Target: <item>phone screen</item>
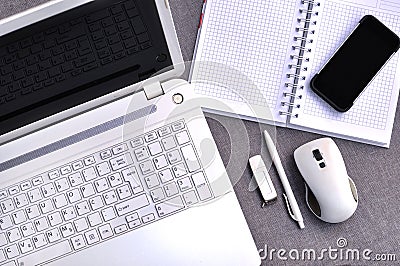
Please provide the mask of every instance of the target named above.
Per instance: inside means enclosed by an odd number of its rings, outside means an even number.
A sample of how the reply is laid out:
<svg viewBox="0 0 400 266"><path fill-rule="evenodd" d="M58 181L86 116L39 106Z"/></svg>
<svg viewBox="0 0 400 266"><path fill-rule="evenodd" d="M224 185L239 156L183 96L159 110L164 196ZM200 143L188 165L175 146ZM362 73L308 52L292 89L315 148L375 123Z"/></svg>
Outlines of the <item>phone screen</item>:
<svg viewBox="0 0 400 266"><path fill-rule="evenodd" d="M398 36L395 34L373 16L367 15L361 20L359 24L353 32L324 67L311 81L311 88L321 97L337 110L343 112L347 111L352 106L354 102L387 61L398 49L400 44Z"/></svg>

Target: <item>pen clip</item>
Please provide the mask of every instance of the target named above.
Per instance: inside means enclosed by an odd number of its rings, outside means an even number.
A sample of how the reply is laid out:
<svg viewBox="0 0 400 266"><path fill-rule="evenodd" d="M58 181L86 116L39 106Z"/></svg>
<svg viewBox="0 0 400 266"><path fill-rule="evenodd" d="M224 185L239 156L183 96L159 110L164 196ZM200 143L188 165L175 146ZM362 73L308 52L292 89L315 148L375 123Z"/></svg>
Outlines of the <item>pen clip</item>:
<svg viewBox="0 0 400 266"><path fill-rule="evenodd" d="M287 197L286 194L283 194L287 207L289 213L292 219L298 222L299 221L294 215L292 211Z"/></svg>

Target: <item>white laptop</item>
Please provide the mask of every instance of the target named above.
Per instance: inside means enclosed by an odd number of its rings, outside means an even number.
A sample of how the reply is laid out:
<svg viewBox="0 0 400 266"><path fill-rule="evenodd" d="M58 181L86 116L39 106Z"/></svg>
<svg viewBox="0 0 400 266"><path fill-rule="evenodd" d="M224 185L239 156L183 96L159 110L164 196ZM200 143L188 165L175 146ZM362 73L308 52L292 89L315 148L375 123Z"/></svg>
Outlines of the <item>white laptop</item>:
<svg viewBox="0 0 400 266"><path fill-rule="evenodd" d="M2 134L0 144L0 265L14 266L47 265L260 265L260 257L200 107L194 104L194 95L190 84L177 78L185 69L171 66L160 74L49 116L26 124ZM78 10L86 1L52 1L2 21L0 31L4 35L58 14L63 14L69 10ZM160 21L172 63L176 66L184 66L167 0L126 0L112 2L111 12L123 12L113 3L140 6L141 1L153 4ZM214 152L213 161L205 161L204 152ZM96 19L104 19L97 12Z"/></svg>

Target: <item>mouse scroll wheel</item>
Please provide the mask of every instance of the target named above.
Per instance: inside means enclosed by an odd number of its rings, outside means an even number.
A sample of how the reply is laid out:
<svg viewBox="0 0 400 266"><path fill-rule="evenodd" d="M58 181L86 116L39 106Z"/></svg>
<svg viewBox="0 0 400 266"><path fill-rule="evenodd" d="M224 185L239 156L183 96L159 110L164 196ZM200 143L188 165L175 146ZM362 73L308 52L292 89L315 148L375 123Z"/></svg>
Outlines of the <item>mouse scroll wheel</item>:
<svg viewBox="0 0 400 266"><path fill-rule="evenodd" d="M314 158L318 161L324 160L323 159L323 158L319 150L317 149L312 151Z"/></svg>

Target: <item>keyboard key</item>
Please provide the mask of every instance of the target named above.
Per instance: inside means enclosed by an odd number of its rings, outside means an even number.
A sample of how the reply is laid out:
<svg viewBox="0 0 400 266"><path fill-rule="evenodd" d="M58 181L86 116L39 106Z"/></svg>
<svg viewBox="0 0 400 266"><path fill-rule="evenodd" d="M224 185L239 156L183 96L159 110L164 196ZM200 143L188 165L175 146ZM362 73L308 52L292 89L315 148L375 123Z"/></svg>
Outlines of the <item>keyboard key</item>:
<svg viewBox="0 0 400 266"><path fill-rule="evenodd" d="M147 223L152 221L155 220L155 215L153 213L149 213L151 214L148 214L142 217L142 219L143 223Z"/></svg>
<svg viewBox="0 0 400 266"><path fill-rule="evenodd" d="M101 196L97 196L95 197L90 199L89 202L92 209L92 210L96 210L102 208L104 206Z"/></svg>
<svg viewBox="0 0 400 266"><path fill-rule="evenodd" d="M183 163L176 165L173 167L172 166L172 171L175 177L178 178L186 174L187 172L185 167Z"/></svg>
<svg viewBox="0 0 400 266"><path fill-rule="evenodd" d="M88 166L95 164L96 162L95 158L92 156L88 157L84 159L84 163L87 167Z"/></svg>
<svg viewBox="0 0 400 266"><path fill-rule="evenodd" d="M116 14L122 13L123 11L122 6L120 5L114 5L116 6L112 6L111 9L111 13L115 15Z"/></svg>
<svg viewBox="0 0 400 266"><path fill-rule="evenodd" d="M97 192L102 192L108 189L109 187L108 183L107 182L106 178L102 178L94 182L94 184L96 188Z"/></svg>
<svg viewBox="0 0 400 266"><path fill-rule="evenodd" d="M98 212L94 212L96 213L93 213L89 215L88 216L88 221L91 227L92 225L92 227L98 225L102 223L102 220L100 214Z"/></svg>
<svg viewBox="0 0 400 266"><path fill-rule="evenodd" d="M1 209L3 212L4 213L8 213L14 210L15 208L14 204L12 200L13 199L7 199L1 202L0 203Z"/></svg>
<svg viewBox="0 0 400 266"><path fill-rule="evenodd" d="M17 196L14 199L16 207L19 208L23 207L29 204L28 199L26 195L27 194L21 194Z"/></svg>
<svg viewBox="0 0 400 266"><path fill-rule="evenodd" d="M188 135L187 131L183 131L178 133L177 132L176 137L177 141L179 145L182 145L189 142L190 140L189 136Z"/></svg>
<svg viewBox="0 0 400 266"><path fill-rule="evenodd" d="M154 156L161 153L162 152L162 148L159 142L158 141L153 143L152 143L148 145L149 151L152 156Z"/></svg>
<svg viewBox="0 0 400 266"><path fill-rule="evenodd" d="M104 202L105 200L106 205L109 205L114 203L118 201L117 196L114 190L107 192L103 194Z"/></svg>
<svg viewBox="0 0 400 266"><path fill-rule="evenodd" d="M139 168L140 168L143 175L146 175L151 173L155 171L154 170L152 162L149 160L150 161L146 161L139 164Z"/></svg>
<svg viewBox="0 0 400 266"><path fill-rule="evenodd" d="M116 173L114 174L113 174L109 176L108 175L108 179L109 181L111 186L114 187L118 186L119 185L123 183L122 178L120 173Z"/></svg>
<svg viewBox="0 0 400 266"><path fill-rule="evenodd" d="M173 183L170 183L164 186L165 194L166 192L167 197L170 197L175 195L179 193L178 188L175 182L171 182Z"/></svg>
<svg viewBox="0 0 400 266"><path fill-rule="evenodd" d="M58 192L61 192L66 190L70 188L69 182L68 182L67 178L62 178L60 179L55 181L55 185L57 189Z"/></svg>
<svg viewBox="0 0 400 266"><path fill-rule="evenodd" d="M115 218L116 216L115 212L113 207L109 207L107 208L102 210L101 213L103 217L104 221L106 221L106 222L111 220Z"/></svg>
<svg viewBox="0 0 400 266"><path fill-rule="evenodd" d="M110 15L108 10L106 9L99 11L87 16L86 19L86 20L88 23L92 23L99 20L106 18Z"/></svg>
<svg viewBox="0 0 400 266"><path fill-rule="evenodd" d="M5 230L11 227L12 225L13 227L13 223L10 216L8 215L1 217L0 220L0 229Z"/></svg>
<svg viewBox="0 0 400 266"><path fill-rule="evenodd" d="M174 150L172 151L167 153L167 157L171 165L172 164L173 164L182 160L181 156L178 150Z"/></svg>
<svg viewBox="0 0 400 266"><path fill-rule="evenodd" d="M89 206L87 202L88 201L85 201L78 203L76 206L77 211L78 215L82 215L86 214L90 212Z"/></svg>
<svg viewBox="0 0 400 266"><path fill-rule="evenodd" d="M34 225L35 225L37 231L39 232L47 229L48 227L49 229L49 225L47 221L46 217L42 217L34 221Z"/></svg>
<svg viewBox="0 0 400 266"><path fill-rule="evenodd" d="M165 197L163 190L161 189L163 188L159 188L152 190L150 193L150 194L152 198L153 202L155 202L155 203L160 201L166 198Z"/></svg>
<svg viewBox="0 0 400 266"><path fill-rule="evenodd" d="M39 216L40 214L39 207L37 205L34 205L27 207L26 210L27 215L29 219L33 219Z"/></svg>
<svg viewBox="0 0 400 266"><path fill-rule="evenodd" d="M56 212L54 213L53 213L48 216L49 222L51 226L55 226L61 224L63 222L60 212Z"/></svg>
<svg viewBox="0 0 400 266"><path fill-rule="evenodd" d="M111 173L111 169L110 168L108 162L103 162L103 163L96 165L96 168L99 174L99 176L101 176Z"/></svg>
<svg viewBox="0 0 400 266"><path fill-rule="evenodd" d="M27 237L34 234L35 232L33 225L30 221L29 223L22 225L21 228L22 235L25 237Z"/></svg>
<svg viewBox="0 0 400 266"><path fill-rule="evenodd" d="M149 154L146 148L147 147L143 147L134 151L137 161L139 161L139 162L144 160L148 158L149 158Z"/></svg>
<svg viewBox="0 0 400 266"><path fill-rule="evenodd" d="M212 197L212 195L205 178L204 174L201 172L192 175L192 179L195 187L199 195L200 199L200 200L204 200L208 199Z"/></svg>
<svg viewBox="0 0 400 266"><path fill-rule="evenodd" d="M168 126L163 128L159 130L158 129L158 134L160 137L164 137L170 134L171 132L171 128Z"/></svg>
<svg viewBox="0 0 400 266"><path fill-rule="evenodd" d="M126 224L121 224L123 225L120 225L114 228L115 233L118 234L125 232L127 229L127 228Z"/></svg>
<svg viewBox="0 0 400 266"><path fill-rule="evenodd" d="M94 228L93 230L91 230L85 233L85 235L87 242L90 245L100 241L97 231Z"/></svg>
<svg viewBox="0 0 400 266"><path fill-rule="evenodd" d="M2 250L0 250L0 262L3 262L7 259L6 256ZM5 264L2 265L4 266L15 266L15 264L12 260L11 262L9 262Z"/></svg>
<svg viewBox="0 0 400 266"><path fill-rule="evenodd" d="M113 148L112 151L114 155L117 155L122 153L128 150L128 148L126 144L123 144L119 145Z"/></svg>
<svg viewBox="0 0 400 266"><path fill-rule="evenodd" d="M111 226L108 224L101 226L99 228L100 235L102 239L106 239L112 236L113 236L113 232Z"/></svg>
<svg viewBox="0 0 400 266"><path fill-rule="evenodd" d="M128 223L137 219L139 219L139 215L137 213L133 213L131 214L130 214L126 216L126 220Z"/></svg>
<svg viewBox="0 0 400 266"><path fill-rule="evenodd" d="M66 209L62 210L62 212L61 213L65 221L68 221L73 219L77 217L76 216L75 209L72 207L67 207Z"/></svg>
<svg viewBox="0 0 400 266"><path fill-rule="evenodd" d="M71 248L68 240L61 242L41 250L35 252L23 257L19 258L18 261L19 265L35 265L67 254L71 252L72 250ZM35 243L34 239L33 242Z"/></svg>
<svg viewBox="0 0 400 266"><path fill-rule="evenodd" d="M45 185L42 188L42 192L44 196L44 197L48 197L54 195L56 192L56 190L53 183L49 183Z"/></svg>
<svg viewBox="0 0 400 266"><path fill-rule="evenodd" d="M74 203L82 199L81 195L78 188L67 192L67 194L66 194L68 199L70 203Z"/></svg>
<svg viewBox="0 0 400 266"><path fill-rule="evenodd" d="M14 228L10 230L7 233L8 238L11 243L21 239L22 238L19 228Z"/></svg>
<svg viewBox="0 0 400 266"><path fill-rule="evenodd" d="M78 250L86 246L86 245L83 235L77 235L79 236L72 237L71 240L72 245L75 250Z"/></svg>
<svg viewBox="0 0 400 266"><path fill-rule="evenodd" d="M130 189L128 185L124 185L124 186L117 188L117 193L120 199L124 199L129 197L132 196L131 190Z"/></svg>
<svg viewBox="0 0 400 266"><path fill-rule="evenodd" d="M84 182L82 177L80 173L81 172L78 172L73 174L68 177L70 182L72 186L72 187L80 185Z"/></svg>
<svg viewBox="0 0 400 266"><path fill-rule="evenodd" d="M138 35L146 31L146 29L143 22L140 17L136 17L131 20L131 22L132 24L136 35Z"/></svg>
<svg viewBox="0 0 400 266"><path fill-rule="evenodd" d="M6 238L6 237L5 233L0 233L0 247L1 247L7 244L8 242Z"/></svg>
<svg viewBox="0 0 400 266"><path fill-rule="evenodd" d="M78 233L79 232L80 232L85 230L89 228L88 225L88 224L85 217L83 217L75 221L74 222L75 227Z"/></svg>
<svg viewBox="0 0 400 266"><path fill-rule="evenodd" d="M0 199L3 199L7 197L8 195L6 191L0 191Z"/></svg>
<svg viewBox="0 0 400 266"><path fill-rule="evenodd" d="M74 27L68 32L64 33L63 33L56 39L58 44L62 44L69 41L73 40L81 36L85 35L85 33L86 33L84 28L78 25Z"/></svg>
<svg viewBox="0 0 400 266"><path fill-rule="evenodd" d="M155 140L159 137L157 137L157 133L156 132L152 132L147 134L144 136L144 138L146 142L150 142Z"/></svg>
<svg viewBox="0 0 400 266"><path fill-rule="evenodd" d="M155 187L159 185L159 182L156 174L154 174L149 176L148 176L144 178L144 179L146 183L148 188L150 189Z"/></svg>
<svg viewBox="0 0 400 266"><path fill-rule="evenodd" d="M180 210L184 208L184 205L182 200L180 196L176 196L176 197L170 199L162 203L156 205L155 207L159 216L162 217L163 217L176 211Z"/></svg>
<svg viewBox="0 0 400 266"><path fill-rule="evenodd" d="M170 181L174 178L170 170L171 169L166 169L164 170L160 172L159 171L159 176L162 183L166 183Z"/></svg>
<svg viewBox="0 0 400 266"><path fill-rule="evenodd" d="M124 170L123 169L122 174L123 176L125 181L129 183L131 188L132 188L133 193L136 194L142 192L143 190L136 168L132 167L129 168Z"/></svg>
<svg viewBox="0 0 400 266"><path fill-rule="evenodd" d="M192 188L192 184L189 178L190 177L185 177L185 178L178 180L177 183L181 191L185 191L190 189Z"/></svg>
<svg viewBox="0 0 400 266"><path fill-rule="evenodd" d="M39 206L43 214L49 213L50 212L54 210L53 204L52 203L50 199L48 199L44 201L40 203L39 202Z"/></svg>
<svg viewBox="0 0 400 266"><path fill-rule="evenodd" d="M73 225L71 223L67 223L67 224L62 225L60 228L61 233L63 237L67 237L73 235L75 232Z"/></svg>
<svg viewBox="0 0 400 266"><path fill-rule="evenodd" d="M112 157L112 154L110 150L107 150L100 152L100 156L102 160L104 160Z"/></svg>
<svg viewBox="0 0 400 266"><path fill-rule="evenodd" d="M185 126L184 122L180 121L182 122L178 122L172 125L172 130L175 132L185 128Z"/></svg>
<svg viewBox="0 0 400 266"><path fill-rule="evenodd" d="M33 178L32 181L33 186L37 186L43 184L43 178L40 176Z"/></svg>
<svg viewBox="0 0 400 266"><path fill-rule="evenodd" d="M124 168L129 165L133 164L133 161L131 156L130 153L126 153L126 154L119 156L110 160L111 168L115 171Z"/></svg>
<svg viewBox="0 0 400 266"><path fill-rule="evenodd" d="M15 244L13 245L12 245L4 249L4 251L8 259L11 259L16 257L20 255L19 249L18 248L16 244Z"/></svg>
<svg viewBox="0 0 400 266"><path fill-rule="evenodd" d="M46 235L50 243L56 242L57 241L61 239L61 236L59 231L58 228L55 228L51 229L52 230L46 232Z"/></svg>
<svg viewBox="0 0 400 266"><path fill-rule="evenodd" d="M84 163L82 161L78 161L73 163L72 164L72 168L75 172L76 171L83 168L84 167Z"/></svg>
<svg viewBox="0 0 400 266"><path fill-rule="evenodd" d="M82 171L82 174L86 182L88 182L96 178L97 178L97 174L94 168L95 167L91 167L89 168L88 168ZM102 172L104 171L108 171L105 168L101 168Z"/></svg>
<svg viewBox="0 0 400 266"><path fill-rule="evenodd" d="M121 216L137 210L148 205L149 205L149 203L146 195L144 194L143 194L128 200L124 202L120 203L115 206L118 215Z"/></svg>
<svg viewBox="0 0 400 266"><path fill-rule="evenodd" d="M28 253L29 252L33 250L34 248L31 240L30 239L26 239L24 240L20 242L19 241L19 246L22 254Z"/></svg>
<svg viewBox="0 0 400 266"><path fill-rule="evenodd" d="M48 175L51 180L54 179L56 179L60 177L60 172L57 170L55 170L51 172L50 171Z"/></svg>
<svg viewBox="0 0 400 266"><path fill-rule="evenodd" d="M66 175L72 173L72 168L69 166L65 166L60 169L62 175Z"/></svg>
<svg viewBox="0 0 400 266"><path fill-rule="evenodd" d="M138 227L141 223L140 219L137 219L133 221L128 223L129 228L133 228Z"/></svg>
<svg viewBox="0 0 400 266"><path fill-rule="evenodd" d="M183 195L184 200L187 206L191 205L196 204L198 201L195 191L190 191L184 194Z"/></svg>
<svg viewBox="0 0 400 266"><path fill-rule="evenodd" d="M96 194L94 193L96 193L92 184L90 183L88 184L87 184L81 187L82 194L84 198L90 197L91 196Z"/></svg>
<svg viewBox="0 0 400 266"><path fill-rule="evenodd" d="M59 209L68 205L68 203L67 199L64 194L60 194L60 195L55 196L53 200L54 200L54 205L55 205L57 209Z"/></svg>

